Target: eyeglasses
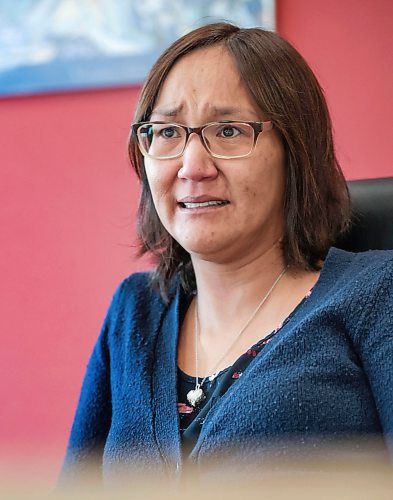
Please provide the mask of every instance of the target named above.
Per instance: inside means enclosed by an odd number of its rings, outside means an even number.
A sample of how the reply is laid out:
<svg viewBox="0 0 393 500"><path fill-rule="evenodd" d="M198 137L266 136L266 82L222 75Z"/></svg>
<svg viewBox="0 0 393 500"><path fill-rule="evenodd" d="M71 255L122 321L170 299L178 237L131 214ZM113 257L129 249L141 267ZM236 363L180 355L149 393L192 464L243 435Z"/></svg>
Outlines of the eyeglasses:
<svg viewBox="0 0 393 500"><path fill-rule="evenodd" d="M136 138L141 153L146 157L157 159L172 159L182 156L187 145L190 135L194 133L200 137L204 146L212 157L226 159L241 158L249 156L254 150L258 137L261 132L270 130L274 127L272 121L256 122L223 121L205 124L201 127L192 128L179 124L156 121L154 122L140 122L132 125L132 133Z"/></svg>

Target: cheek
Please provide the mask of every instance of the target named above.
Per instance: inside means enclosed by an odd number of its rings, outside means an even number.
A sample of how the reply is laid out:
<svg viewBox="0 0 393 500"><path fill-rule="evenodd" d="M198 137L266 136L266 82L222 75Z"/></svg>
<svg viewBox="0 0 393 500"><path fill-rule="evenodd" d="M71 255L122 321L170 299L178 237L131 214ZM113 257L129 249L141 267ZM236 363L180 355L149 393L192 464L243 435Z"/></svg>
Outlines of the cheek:
<svg viewBox="0 0 393 500"><path fill-rule="evenodd" d="M161 169L153 169L146 167L146 174L154 205L161 221L165 226L165 221L172 210L172 201L173 197L171 196L173 183L167 174Z"/></svg>
<svg viewBox="0 0 393 500"><path fill-rule="evenodd" d="M254 199L257 197L258 193L256 188L258 187L255 184L251 186L251 185L247 183L243 188L242 190L244 194L248 196L249 199Z"/></svg>
<svg viewBox="0 0 393 500"><path fill-rule="evenodd" d="M164 180L162 175L157 168L151 168L148 166L146 166L146 174L150 190L154 201L158 201L162 196L162 193L165 191L164 186Z"/></svg>
<svg viewBox="0 0 393 500"><path fill-rule="evenodd" d="M260 180L261 189L268 194L273 194L276 196L282 195L285 183L285 176L284 157L282 148L268 149L261 159L261 162L264 166L263 171L263 175Z"/></svg>
<svg viewBox="0 0 393 500"><path fill-rule="evenodd" d="M159 160L146 159L145 164L145 170L147 178L153 197L159 199L169 193L173 189L176 182L178 169L176 165L174 165L173 161L170 163L162 160L158 161Z"/></svg>
<svg viewBox="0 0 393 500"><path fill-rule="evenodd" d="M283 203L283 199L285 187L285 176L282 156L273 152L267 152L254 159L254 163L248 167L249 174L246 178L238 179L237 185L240 195L239 201L245 210L253 212L262 210L264 211L281 210Z"/></svg>

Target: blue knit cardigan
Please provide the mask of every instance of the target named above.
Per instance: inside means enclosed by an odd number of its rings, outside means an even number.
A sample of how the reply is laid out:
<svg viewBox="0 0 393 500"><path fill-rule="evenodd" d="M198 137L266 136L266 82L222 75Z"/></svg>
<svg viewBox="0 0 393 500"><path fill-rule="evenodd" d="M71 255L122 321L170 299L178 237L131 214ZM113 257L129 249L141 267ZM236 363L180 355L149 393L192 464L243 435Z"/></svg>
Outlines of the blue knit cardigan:
<svg viewBox="0 0 393 500"><path fill-rule="evenodd" d="M310 298L301 305L290 320L254 360L240 378L214 406L205 419L199 439L187 462L200 465L206 463L223 465L250 461L261 465L269 457L286 457L291 449L299 453L322 448L330 443L347 442L360 452L364 443L380 441L387 450L393 451L393 251L377 251L355 254L332 248L329 252L319 279ZM175 282L168 305L150 287L148 273L137 273L124 280L116 291L88 365L72 429L63 470L63 477L79 477L93 458L97 459L105 477L113 480L119 472L158 471L174 472L182 469L176 382L177 369L176 357L178 332L191 300Z"/></svg>

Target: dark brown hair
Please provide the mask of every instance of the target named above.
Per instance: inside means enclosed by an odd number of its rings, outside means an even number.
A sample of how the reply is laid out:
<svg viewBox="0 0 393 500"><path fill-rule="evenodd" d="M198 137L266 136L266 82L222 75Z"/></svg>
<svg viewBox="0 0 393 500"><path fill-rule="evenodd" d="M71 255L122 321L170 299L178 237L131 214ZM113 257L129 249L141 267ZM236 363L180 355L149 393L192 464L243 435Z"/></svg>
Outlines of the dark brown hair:
<svg viewBox="0 0 393 500"><path fill-rule="evenodd" d="M331 121L322 89L310 68L302 57L290 44L275 33L257 28L241 29L228 23L217 23L201 27L185 35L174 43L162 54L153 67L142 89L135 115L135 122L144 121L149 119L162 84L176 61L185 55L197 49L221 44L233 58L240 74L252 97L263 113L264 119L272 121L282 139L286 156L286 181L284 201L285 230L282 245L283 256L286 264L299 269L315 270L321 268L319 264L336 238L349 224L350 206L347 186L334 152ZM138 148L135 138L131 135L129 141L129 157L142 183L142 189L138 214L138 235L140 243L140 255L150 251L158 263L152 281L165 298L171 277L178 273L185 289L191 292L195 287L195 278L189 254L171 236L162 225L155 209L144 169L143 157Z"/></svg>

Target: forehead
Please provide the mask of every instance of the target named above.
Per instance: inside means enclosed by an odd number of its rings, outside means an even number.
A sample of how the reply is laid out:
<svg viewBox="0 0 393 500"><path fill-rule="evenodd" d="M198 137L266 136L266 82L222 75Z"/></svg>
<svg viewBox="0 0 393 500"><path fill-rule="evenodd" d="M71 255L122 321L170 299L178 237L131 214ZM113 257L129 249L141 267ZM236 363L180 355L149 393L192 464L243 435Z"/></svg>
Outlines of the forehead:
<svg viewBox="0 0 393 500"><path fill-rule="evenodd" d="M200 114L217 114L217 110L226 110L224 114L229 115L229 110L239 110L238 119L259 119L261 113L252 98L236 66L234 59L222 45L196 50L178 60L168 74L161 87L151 117L188 115L194 113L196 117Z"/></svg>

